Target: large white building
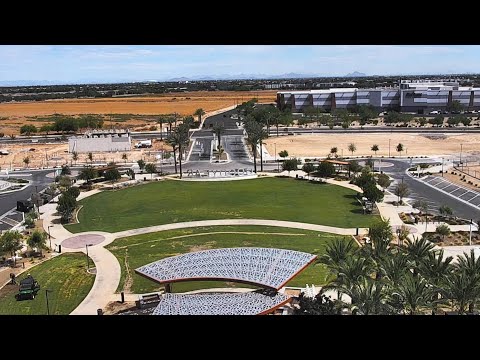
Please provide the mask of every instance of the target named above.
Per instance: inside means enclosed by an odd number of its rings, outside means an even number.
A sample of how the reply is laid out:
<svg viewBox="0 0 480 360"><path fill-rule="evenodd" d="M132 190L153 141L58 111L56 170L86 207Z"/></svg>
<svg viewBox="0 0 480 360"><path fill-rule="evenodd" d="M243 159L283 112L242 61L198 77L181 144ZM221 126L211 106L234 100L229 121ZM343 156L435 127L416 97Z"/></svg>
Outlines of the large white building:
<svg viewBox="0 0 480 360"><path fill-rule="evenodd" d="M106 152L129 151L131 150L131 139L129 131L121 131L95 130L85 134L83 137L75 137L69 138L69 152L85 153L92 152Z"/></svg>
<svg viewBox="0 0 480 360"><path fill-rule="evenodd" d="M480 88L462 87L456 81L418 81L402 80L398 88L381 88L369 89L347 88L334 88L322 90L290 91L281 91L277 93L277 105L279 109L291 108L295 112L303 111L306 107L320 107L327 111L352 108L359 105L370 105L379 110L393 110L405 112L416 112L420 114L427 113L433 110L444 110L449 108L455 100L461 103L466 110L480 110Z"/></svg>

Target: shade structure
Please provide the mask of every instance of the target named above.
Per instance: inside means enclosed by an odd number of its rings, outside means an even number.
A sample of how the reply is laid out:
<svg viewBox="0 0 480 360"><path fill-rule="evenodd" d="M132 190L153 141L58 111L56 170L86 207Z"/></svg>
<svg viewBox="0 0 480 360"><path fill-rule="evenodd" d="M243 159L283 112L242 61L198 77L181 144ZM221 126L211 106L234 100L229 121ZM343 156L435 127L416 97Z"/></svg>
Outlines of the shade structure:
<svg viewBox="0 0 480 360"><path fill-rule="evenodd" d="M241 247L239 248L229 248L215 249L189 253L162 259L135 269L137 273L160 283L169 283L182 281L205 280L221 280L242 282L278 290L313 261L318 256L307 253L291 250L271 248Z"/></svg>
<svg viewBox="0 0 480 360"><path fill-rule="evenodd" d="M290 301L290 297L283 294L277 293L271 295L267 295L257 292L248 292L244 293L219 293L197 294L164 294L161 301L153 312L153 315L256 315L267 314L272 312L279 307Z"/></svg>

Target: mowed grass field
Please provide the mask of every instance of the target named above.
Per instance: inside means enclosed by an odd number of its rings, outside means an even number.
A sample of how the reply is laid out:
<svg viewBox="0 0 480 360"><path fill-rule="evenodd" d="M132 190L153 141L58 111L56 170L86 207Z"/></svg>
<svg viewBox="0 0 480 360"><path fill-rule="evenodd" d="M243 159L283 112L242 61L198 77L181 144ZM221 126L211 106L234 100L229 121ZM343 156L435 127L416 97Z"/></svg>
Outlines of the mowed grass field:
<svg viewBox="0 0 480 360"><path fill-rule="evenodd" d="M75 309L87 295L94 283L95 275L86 273L86 258L84 254L69 253L58 256L34 267L28 271L39 283L41 288L34 300L17 301L14 296L18 291L19 285L6 285L0 292L0 314L19 315L47 315L47 309L45 289L53 290L48 294L49 302L50 315L67 315ZM26 271L17 279L17 283L28 275Z"/></svg>
<svg viewBox="0 0 480 360"><path fill-rule="evenodd" d="M97 194L80 201L83 206L78 215L79 223L66 226L69 231L76 233L86 231L101 231L114 232L156 225L201 220L224 219L239 219L244 218L292 221L348 228L359 227L368 227L379 217L363 214L361 206L355 198L355 191L331 184L318 184L283 178L262 178L250 180L217 182L195 182L167 180L116 191L108 191Z"/></svg>
<svg viewBox="0 0 480 360"><path fill-rule="evenodd" d="M190 252L218 248L241 247L271 247L301 251L319 255L323 254L328 241L341 236L312 231L287 228L256 226L213 226L173 230L134 236L118 239L106 247L118 258L122 271L121 280L117 292L124 291L128 293L145 293L157 291L164 286L136 274L134 269L149 263L168 257ZM313 263L287 284L289 286L305 286L305 284L325 284L327 275L326 268L320 264ZM229 287L252 287L252 285L244 285L236 283L219 281L191 281L172 284L172 292L182 292L206 288Z"/></svg>

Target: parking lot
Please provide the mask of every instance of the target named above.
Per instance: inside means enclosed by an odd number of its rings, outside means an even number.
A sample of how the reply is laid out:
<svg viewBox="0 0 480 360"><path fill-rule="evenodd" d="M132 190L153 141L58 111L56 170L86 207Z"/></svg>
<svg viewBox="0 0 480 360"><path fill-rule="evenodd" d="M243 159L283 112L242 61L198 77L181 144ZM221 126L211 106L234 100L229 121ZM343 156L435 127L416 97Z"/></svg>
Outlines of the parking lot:
<svg viewBox="0 0 480 360"><path fill-rule="evenodd" d="M441 177L432 176L428 176L422 180L431 186L463 201L467 203L480 209L480 192L455 184Z"/></svg>

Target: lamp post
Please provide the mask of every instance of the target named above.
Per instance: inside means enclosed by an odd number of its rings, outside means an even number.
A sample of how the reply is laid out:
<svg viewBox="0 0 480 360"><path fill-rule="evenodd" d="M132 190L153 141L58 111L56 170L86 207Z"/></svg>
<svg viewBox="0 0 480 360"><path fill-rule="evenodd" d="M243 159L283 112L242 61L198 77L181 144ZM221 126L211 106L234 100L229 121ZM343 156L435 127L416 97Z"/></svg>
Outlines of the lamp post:
<svg viewBox="0 0 480 360"><path fill-rule="evenodd" d="M444 177L444 172L443 167L444 163L444 159L442 156L442 177Z"/></svg>
<svg viewBox="0 0 480 360"><path fill-rule="evenodd" d="M277 173L279 173L279 163L277 161L277 156L276 147L276 143L274 143L275 160L275 161L277 164Z"/></svg>
<svg viewBox="0 0 480 360"><path fill-rule="evenodd" d="M53 225L49 225L48 228L48 232L50 245L50 249L52 249L51 241L51 237L50 228L54 226Z"/></svg>
<svg viewBox="0 0 480 360"><path fill-rule="evenodd" d="M53 291L54 290L46 289L45 290L46 299L47 309L47 315L50 315L49 304L48 293Z"/></svg>
<svg viewBox="0 0 480 360"><path fill-rule="evenodd" d="M87 273L89 269L89 260L88 251L88 247L92 246L94 244L88 244L84 245L86 246L86 253L87 269Z"/></svg>
<svg viewBox="0 0 480 360"><path fill-rule="evenodd" d="M461 145L460 160L460 166L462 163L462 158L463 144L459 144Z"/></svg>
<svg viewBox="0 0 480 360"><path fill-rule="evenodd" d="M401 246L401 242L400 237L401 229L399 228L396 229L398 244L398 246Z"/></svg>
<svg viewBox="0 0 480 360"><path fill-rule="evenodd" d="M389 139L389 140L389 158L391 155L390 149L391 139Z"/></svg>
<svg viewBox="0 0 480 360"><path fill-rule="evenodd" d="M472 243L472 229L473 219L471 219L470 221L469 238L469 244L471 247Z"/></svg>

